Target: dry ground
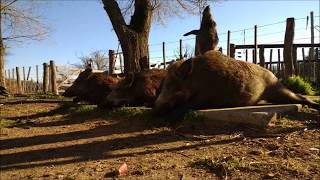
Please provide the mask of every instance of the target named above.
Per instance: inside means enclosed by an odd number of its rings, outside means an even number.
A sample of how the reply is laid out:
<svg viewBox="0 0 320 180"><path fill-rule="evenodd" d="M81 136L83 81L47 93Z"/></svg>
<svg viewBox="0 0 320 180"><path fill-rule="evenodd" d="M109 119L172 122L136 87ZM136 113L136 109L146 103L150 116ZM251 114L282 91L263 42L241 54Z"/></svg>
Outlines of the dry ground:
<svg viewBox="0 0 320 180"><path fill-rule="evenodd" d="M246 127L230 128L218 128L214 130L181 128L182 126L171 128L164 126L163 120L151 118L143 110L129 110L124 108L113 112L101 111L94 106L82 105L73 105L54 103L29 103L23 104L9 104L0 106L0 123L1 127L0 152L1 180L18 179L158 179L270 179L320 179L320 134L319 125L315 122L316 112L303 112L281 118L275 122L271 122L270 127L264 131ZM128 164L128 173L118 176L114 172L123 163Z"/></svg>

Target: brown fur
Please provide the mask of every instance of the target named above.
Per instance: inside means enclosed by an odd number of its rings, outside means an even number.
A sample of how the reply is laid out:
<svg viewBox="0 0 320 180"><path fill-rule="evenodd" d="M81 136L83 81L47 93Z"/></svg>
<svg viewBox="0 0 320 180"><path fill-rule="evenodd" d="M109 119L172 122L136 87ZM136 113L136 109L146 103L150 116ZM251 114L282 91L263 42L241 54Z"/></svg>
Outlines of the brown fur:
<svg viewBox="0 0 320 180"><path fill-rule="evenodd" d="M202 55L188 60L175 63L168 68L168 74L165 80L160 94L155 104L155 111L164 112L176 107L183 106L193 109L219 107L229 107L254 105L263 100L278 104L291 103L301 103L319 109L320 105L307 99L293 93L280 84L278 80L271 72L266 69L254 64L236 60L228 57L217 51L210 51Z"/></svg>
<svg viewBox="0 0 320 180"><path fill-rule="evenodd" d="M106 100L107 104L112 104L112 106L120 106L125 105L136 106L140 106L144 105L148 106L152 106L160 92L161 84L166 75L166 70L154 69L150 69L152 70L147 70L129 75L119 83L119 86L109 94Z"/></svg>
<svg viewBox="0 0 320 180"><path fill-rule="evenodd" d="M82 101L87 101L91 103L98 104L102 103L103 99L107 97L107 96L117 85L120 79L117 76L113 75L109 75L105 72L94 72L89 68L86 69L86 70L80 73L78 77L75 81L72 86L67 89L63 95L63 96L70 97L76 97L75 100L77 101L84 100Z"/></svg>

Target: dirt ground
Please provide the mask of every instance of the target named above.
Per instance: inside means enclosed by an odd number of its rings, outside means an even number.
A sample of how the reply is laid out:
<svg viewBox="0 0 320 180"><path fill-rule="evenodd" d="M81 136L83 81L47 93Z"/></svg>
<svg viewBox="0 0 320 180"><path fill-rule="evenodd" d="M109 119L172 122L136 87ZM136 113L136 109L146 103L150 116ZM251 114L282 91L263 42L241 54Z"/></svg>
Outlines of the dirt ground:
<svg viewBox="0 0 320 180"><path fill-rule="evenodd" d="M55 103L29 103L22 104L10 104L0 105L1 134L0 143L1 150L0 154L1 180L32 179L63 179L67 180L76 179L320 179L320 133L319 124L316 123L317 113L309 109L293 115L280 117L276 122L271 122L267 130L259 130L247 127L231 128L227 127L219 128L215 131L210 131L195 129L184 129L181 125L169 128L158 120L146 119L141 116L123 117L98 113L96 107L81 105L74 107L72 111L61 108L63 104ZM124 162L127 166L129 171L119 176L115 173Z"/></svg>

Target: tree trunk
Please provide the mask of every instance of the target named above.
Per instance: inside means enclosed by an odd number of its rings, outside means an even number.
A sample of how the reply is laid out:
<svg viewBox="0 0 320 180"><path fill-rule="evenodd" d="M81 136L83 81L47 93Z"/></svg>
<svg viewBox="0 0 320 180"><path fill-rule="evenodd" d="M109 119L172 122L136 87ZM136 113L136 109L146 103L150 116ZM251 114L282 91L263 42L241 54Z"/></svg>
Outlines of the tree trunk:
<svg viewBox="0 0 320 180"><path fill-rule="evenodd" d="M144 69L149 69L148 54L148 41L151 24L152 13L152 9L151 5L150 0L136 0L135 2L134 13L132 17L129 25L126 24L121 12L120 8L115 0L102 0L104 8L108 15L115 31L120 42L123 53L124 59L124 73L134 72L138 72Z"/></svg>
<svg viewBox="0 0 320 180"><path fill-rule="evenodd" d="M5 51L3 43L1 36L0 38L0 86L5 87L3 88L7 87L5 85L5 78L4 63L4 49Z"/></svg>
<svg viewBox="0 0 320 180"><path fill-rule="evenodd" d="M4 57L5 52L4 52L5 50L2 37L2 22L1 11L0 13L0 86L4 87L5 89L5 78ZM1 4L1 0L0 0L0 2Z"/></svg>

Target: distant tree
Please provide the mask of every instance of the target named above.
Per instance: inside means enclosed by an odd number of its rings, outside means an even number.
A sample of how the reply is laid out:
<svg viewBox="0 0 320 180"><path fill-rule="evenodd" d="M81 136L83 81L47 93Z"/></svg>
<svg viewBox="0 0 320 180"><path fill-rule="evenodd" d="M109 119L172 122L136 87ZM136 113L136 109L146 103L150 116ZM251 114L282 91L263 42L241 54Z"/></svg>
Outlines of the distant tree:
<svg viewBox="0 0 320 180"><path fill-rule="evenodd" d="M80 63L76 64L72 64L76 67L81 68L85 68L90 64L92 63L92 67L93 69L102 70L106 70L107 65L108 61L108 58L107 53L101 50L95 50L95 51L91 53L87 56L83 56L79 57L80 61Z"/></svg>
<svg viewBox="0 0 320 180"><path fill-rule="evenodd" d="M27 1L17 0L0 0L0 20L1 24L0 29L0 86L5 87L5 76L4 72L5 66L5 51L9 46L9 44L18 43L23 43L30 40L36 40L38 41L44 39L48 34L48 28L44 25L41 17L37 13L37 5L36 1L32 0Z"/></svg>
<svg viewBox="0 0 320 180"><path fill-rule="evenodd" d="M149 67L148 56L148 44L149 34L152 22L152 19L163 24L165 21L166 17L179 16L184 12L182 11L192 14L196 14L201 11L211 0L139 0L129 0L125 1L119 0L102 0L105 10L108 15L117 36L121 45L124 57L124 73L133 72L137 72L142 69L146 69Z"/></svg>

